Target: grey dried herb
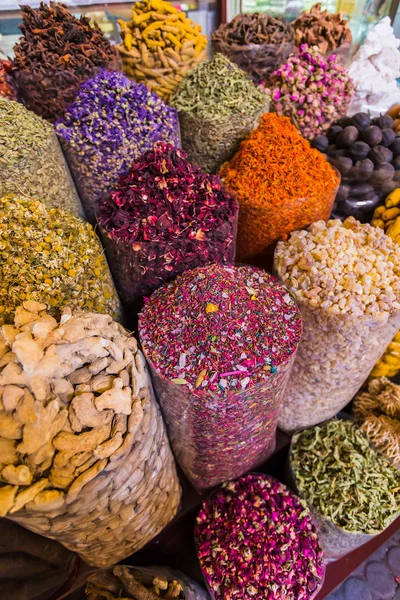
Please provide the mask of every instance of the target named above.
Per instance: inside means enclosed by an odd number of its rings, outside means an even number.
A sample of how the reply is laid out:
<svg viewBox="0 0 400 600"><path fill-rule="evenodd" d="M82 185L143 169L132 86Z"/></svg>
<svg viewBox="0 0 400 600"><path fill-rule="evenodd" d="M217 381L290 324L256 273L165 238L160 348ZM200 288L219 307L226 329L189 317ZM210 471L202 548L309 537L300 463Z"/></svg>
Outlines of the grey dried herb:
<svg viewBox="0 0 400 600"><path fill-rule="evenodd" d="M302 431L293 437L291 455L291 466L299 492L316 512L347 532L358 532L366 534L376 534L385 529L400 513L400 473L370 445L369 440L352 420L340 420L335 418L320 425Z"/></svg>
<svg viewBox="0 0 400 600"><path fill-rule="evenodd" d="M47 205L70 210L76 214L82 214L82 209L78 195L53 128L50 124L17 102L0 98L0 197L9 193L18 193L33 198L44 201Z"/></svg>

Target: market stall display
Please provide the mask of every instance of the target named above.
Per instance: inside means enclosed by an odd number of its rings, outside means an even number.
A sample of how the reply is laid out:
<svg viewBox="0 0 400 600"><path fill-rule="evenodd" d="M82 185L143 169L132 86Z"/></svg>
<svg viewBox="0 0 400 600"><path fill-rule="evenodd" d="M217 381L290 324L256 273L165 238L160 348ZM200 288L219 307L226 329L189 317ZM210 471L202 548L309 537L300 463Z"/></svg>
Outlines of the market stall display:
<svg viewBox="0 0 400 600"><path fill-rule="evenodd" d="M330 163L338 169L342 177L333 210L333 217L343 219L350 215L363 222L369 222L372 216L374 208L393 190L400 187L400 172L397 176L397 171L400 166L400 141L396 139L393 129L393 119L388 115L377 117L372 119L368 113L361 112L333 123L325 135L318 136L312 141L312 145L326 155Z"/></svg>
<svg viewBox="0 0 400 600"><path fill-rule="evenodd" d="M283 63L294 50L293 30L288 22L282 18L276 18L269 14L256 12L251 14L239 14L231 22L222 24L211 35L213 52L223 53L229 60L235 63L249 75L256 85L267 82L273 71Z"/></svg>
<svg viewBox="0 0 400 600"><path fill-rule="evenodd" d="M352 33L348 22L343 13L331 13L327 10L321 10L321 3L317 3L309 10L304 10L292 23L295 45L300 48L304 43L311 47L316 46L322 55L327 56L334 53L342 63L347 63L350 53L352 42Z"/></svg>
<svg viewBox="0 0 400 600"><path fill-rule="evenodd" d="M0 121L1 125L0 138L0 197L9 193L17 193L39 200L43 200L49 206L69 210L78 215L84 213L75 187L56 136L51 125L27 109L21 104L15 101L7 100L0 97Z"/></svg>
<svg viewBox="0 0 400 600"><path fill-rule="evenodd" d="M151 369L156 393L165 417L174 454L187 477L198 490L206 489L243 473L261 464L274 450L276 425L279 409L301 334L301 319L293 298L277 280L266 272L247 266L235 267L214 265L187 271L155 292L146 304L139 318L139 334L142 347Z"/></svg>
<svg viewBox="0 0 400 600"><path fill-rule="evenodd" d="M167 101L182 79L185 73L206 57L207 37L201 33L202 28L187 17L185 12L180 11L169 2L162 0L139 0L132 6L132 18L131 22L118 21L121 28L122 43L117 46L122 59L124 72L138 82L145 83L148 88Z"/></svg>
<svg viewBox="0 0 400 600"><path fill-rule="evenodd" d="M267 89L272 98L272 108L277 114L289 117L306 139L311 139L323 132L336 120L346 115L354 89L353 84L345 67L340 64L334 54L326 58L322 55L316 47L310 47L304 44L299 47L299 53L291 55L286 63L282 65L271 75Z"/></svg>
<svg viewBox="0 0 400 600"><path fill-rule="evenodd" d="M0 95L7 98L11 100L17 100L17 91L14 79L12 73L12 63L8 60L4 60L0 58Z"/></svg>
<svg viewBox="0 0 400 600"><path fill-rule="evenodd" d="M231 158L238 148L241 141L257 126L259 118L269 107L269 98L249 80L244 72L222 54L215 54L210 61L204 61L189 71L185 76L172 96L170 102L177 110L179 115L182 146L191 162L200 166L204 171L213 173L217 172L223 163Z"/></svg>
<svg viewBox="0 0 400 600"><path fill-rule="evenodd" d="M400 247L380 229L363 224L350 217L343 224L340 220L321 221L313 224L306 230L294 232L286 242L279 242L275 253L274 270L281 281L294 294L304 322L304 330L279 416L279 427L288 432L315 424L332 417L348 404L363 383L391 340L400 328Z"/></svg>
<svg viewBox="0 0 400 600"><path fill-rule="evenodd" d="M31 530L58 541L71 550L77 551L89 565L110 566L139 549L157 534L176 514L180 500L180 488L171 451L143 357L134 338L108 315L64 309L59 322L46 311L46 305L27 300L15 313L14 325L5 325L0 330L2 405L0 416L0 432L2 448L2 463L0 493L0 516L5 516Z"/></svg>
<svg viewBox="0 0 400 600"><path fill-rule="evenodd" d="M13 62L14 74L20 95L28 108L40 116L52 122L61 116L67 107L74 99L81 84L96 73L99 68L120 69L120 60L117 51L104 36L97 24L91 24L89 19L83 16L75 18L62 3L51 1L49 5L43 1L37 10L25 5L21 7L22 24L20 28L23 35L13 49L15 57Z"/></svg>
<svg viewBox="0 0 400 600"><path fill-rule="evenodd" d="M13 319L13 311L24 300L35 300L50 305L52 316L57 316L61 307L66 305L76 308L92 309L98 312L111 314L117 318L121 318L120 304L99 240L90 225L67 211L48 208L41 202L23 197L9 195L0 198L0 322L10 323Z"/></svg>
<svg viewBox="0 0 400 600"><path fill-rule="evenodd" d="M226 186L236 194L240 205L237 247L237 260L267 268L272 261L273 251L278 240L286 237L290 232L307 226L315 221L329 218L340 179L335 171L321 154L311 147L288 118L269 113L261 116L259 125L241 144L239 149L230 162L222 167L221 176Z"/></svg>
<svg viewBox="0 0 400 600"><path fill-rule="evenodd" d="M55 124L55 130L59 136L83 203L87 218L92 224L96 222L95 213L99 200L106 196L118 182L119 176L127 172L133 160L137 160L144 151L150 150L157 141L167 141L179 146L179 131L178 118L175 110L169 107L143 84L136 84L120 73L102 70L97 75L82 85L74 101L68 106L63 117Z"/></svg>
<svg viewBox="0 0 400 600"><path fill-rule="evenodd" d="M100 204L98 223L110 265L128 315L136 314L143 296L148 296L165 281L188 269L211 263L234 263L235 254L238 206L236 199L223 188L219 177L203 173L199 167L191 165L183 151L165 143L160 142L133 163L128 173L120 179L118 187Z"/></svg>
<svg viewBox="0 0 400 600"><path fill-rule="evenodd" d="M356 421L360 426L361 430L368 436L374 447L384 454L398 468L400 468L400 386L391 381L385 377L379 377L369 382L367 391L361 391L356 397L353 404L353 411Z"/></svg>
<svg viewBox="0 0 400 600"><path fill-rule="evenodd" d="M400 483L400 472L376 451L372 448L366 435L350 420L334 419L323 424L297 433L292 439L290 455L290 468L296 492L306 501L317 527L318 534L326 559L337 559L365 543L385 529L400 513L399 487Z"/></svg>
<svg viewBox="0 0 400 600"><path fill-rule="evenodd" d="M204 502L197 517L195 532L199 561L212 598L216 600L246 600L250 597L259 600L269 597L279 600L310 600L316 596L323 582L324 574L323 554L309 510L304 505L288 488L268 475L249 474L237 480L226 483Z"/></svg>
<svg viewBox="0 0 400 600"><path fill-rule="evenodd" d="M361 111L377 116L385 112L394 104L400 102L400 90L397 84L397 80L400 76L400 40L395 37L389 16L383 19L368 32L365 40L355 55L349 68L349 73L355 84L355 93L348 111L350 116Z"/></svg>

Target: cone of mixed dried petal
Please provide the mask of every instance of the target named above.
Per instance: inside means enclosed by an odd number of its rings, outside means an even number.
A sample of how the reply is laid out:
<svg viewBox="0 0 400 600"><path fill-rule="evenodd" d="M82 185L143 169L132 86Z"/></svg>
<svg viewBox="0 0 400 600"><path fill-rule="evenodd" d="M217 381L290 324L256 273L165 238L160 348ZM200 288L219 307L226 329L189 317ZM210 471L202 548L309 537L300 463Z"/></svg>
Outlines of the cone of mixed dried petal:
<svg viewBox="0 0 400 600"><path fill-rule="evenodd" d="M274 450L277 415L301 333L301 319L293 298L271 275L252 267L228 267L213 264L209 266L187 271L155 292L145 306L139 320L139 332L142 346L151 367L155 389L165 415L174 452L183 470L197 489L205 489L239 475L263 462Z"/></svg>
<svg viewBox="0 0 400 600"><path fill-rule="evenodd" d="M279 278L294 294L304 320L304 331L279 416L279 426L287 432L318 423L332 417L350 401L366 379L374 365L400 327L400 247L381 230L359 222L350 216L343 224L340 220L320 221L303 230L294 232L286 242L279 242L275 251L274 268Z"/></svg>
<svg viewBox="0 0 400 600"><path fill-rule="evenodd" d="M0 327L0 381L3 409L0 413L1 459L0 514L77 552L91 565L108 567L139 549L151 539L174 517L180 502L180 487L161 415L155 400L145 362L135 339L107 315L65 309L59 322L47 313L45 304L29 301L16 309L14 325Z"/></svg>
<svg viewBox="0 0 400 600"><path fill-rule="evenodd" d="M195 530L198 556L204 577L214 600L246 600L250 597L259 600L270 598L276 600L310 600L316 596L323 583L324 573L323 555L310 514L304 503L285 486L268 475L249 474L237 480L226 483L204 503L198 515Z"/></svg>
<svg viewBox="0 0 400 600"><path fill-rule="evenodd" d="M352 551L383 531L400 513L400 473L382 456L372 448L366 435L348 417L344 419L335 419L298 433L293 437L290 452L290 476L297 492L306 500L316 523L320 541L327 559L336 559Z"/></svg>
<svg viewBox="0 0 400 600"><path fill-rule="evenodd" d="M120 179L118 187L100 206L98 220L108 259L122 299L128 311L136 314L143 296L148 296L165 281L186 270L209 263L233 263L235 258L238 206L235 198L223 188L219 177L205 174L197 167L190 164L184 152L168 144L160 142L151 150L142 155L131 167L128 173Z"/></svg>

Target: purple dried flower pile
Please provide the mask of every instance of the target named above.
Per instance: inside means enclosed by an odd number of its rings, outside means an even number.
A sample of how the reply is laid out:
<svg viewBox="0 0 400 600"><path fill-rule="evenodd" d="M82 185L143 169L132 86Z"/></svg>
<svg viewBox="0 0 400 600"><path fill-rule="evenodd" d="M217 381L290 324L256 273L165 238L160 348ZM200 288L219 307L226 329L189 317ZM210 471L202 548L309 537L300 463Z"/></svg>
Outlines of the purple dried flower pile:
<svg viewBox="0 0 400 600"><path fill-rule="evenodd" d="M274 72L269 83L268 91L271 95L273 100L273 109L280 115L288 116L301 132L306 139L311 139L329 127L332 122L346 115L351 98L354 91L354 87L346 69L337 61L336 54L325 58L320 54L317 47L309 47L303 44L298 55L291 55L286 63Z"/></svg>
<svg viewBox="0 0 400 600"><path fill-rule="evenodd" d="M249 474L237 480L226 483L204 503L198 515L195 531L198 556L204 577L215 600L267 600L309 600L317 594L323 582L324 574L323 555L309 511L299 499L282 484L267 475Z"/></svg>
<svg viewBox="0 0 400 600"><path fill-rule="evenodd" d="M170 144L159 142L132 164L128 173L120 178L118 187L100 205L98 220L102 233L107 253L124 302L129 306L139 297L149 294L165 281L186 270L209 263L232 263L235 257L238 205L236 198L225 190L219 177L203 173L199 167L190 164L184 151L175 148Z"/></svg>
<svg viewBox="0 0 400 600"><path fill-rule="evenodd" d="M97 203L103 197L117 184L120 175L126 173L132 162L144 152L152 148L155 143L161 140L178 145L179 135L178 117L175 109L166 105L156 94L151 92L144 84L136 84L121 73L102 70L99 74L82 85L75 100L68 108L63 118L56 123L56 132L60 137L81 196L82 201L89 221L94 223Z"/></svg>

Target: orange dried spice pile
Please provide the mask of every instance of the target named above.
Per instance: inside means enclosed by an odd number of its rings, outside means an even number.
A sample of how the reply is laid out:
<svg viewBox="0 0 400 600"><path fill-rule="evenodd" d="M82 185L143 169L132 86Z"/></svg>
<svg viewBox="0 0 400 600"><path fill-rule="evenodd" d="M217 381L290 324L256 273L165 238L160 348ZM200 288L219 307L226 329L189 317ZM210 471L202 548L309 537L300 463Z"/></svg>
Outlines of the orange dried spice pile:
<svg viewBox="0 0 400 600"><path fill-rule="evenodd" d="M225 185L233 190L237 196L240 205L237 246L237 259L264 267L271 257L277 241L284 238L292 231L303 228L316 221L329 218L339 182L339 176L322 154L310 146L287 117L278 116L273 113L267 113L261 117L259 125L242 143L238 151L232 159L222 167L221 172Z"/></svg>

